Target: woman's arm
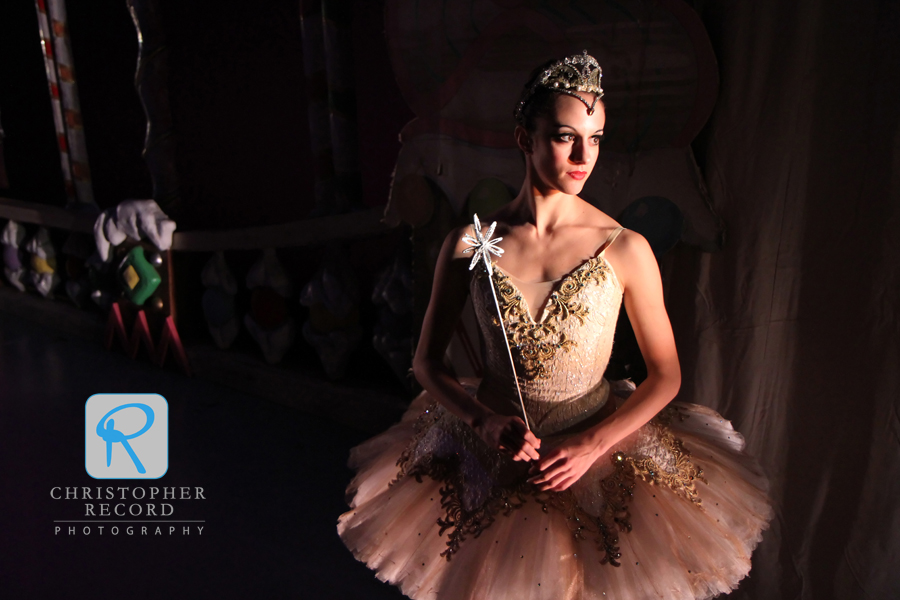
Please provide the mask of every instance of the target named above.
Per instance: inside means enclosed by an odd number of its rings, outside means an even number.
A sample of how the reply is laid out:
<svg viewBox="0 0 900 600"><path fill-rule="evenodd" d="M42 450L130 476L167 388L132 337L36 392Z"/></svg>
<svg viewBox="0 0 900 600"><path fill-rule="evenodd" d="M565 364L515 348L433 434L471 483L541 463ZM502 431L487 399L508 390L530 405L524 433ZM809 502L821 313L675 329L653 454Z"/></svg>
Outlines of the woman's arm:
<svg viewBox="0 0 900 600"><path fill-rule="evenodd" d="M444 242L437 261L431 297L424 319L421 334L413 361L413 371L419 383L451 412L475 430L491 447L509 452L517 460L537 459L540 441L530 432L522 419L497 414L471 396L448 370L444 363L444 357L468 294L468 265L472 256L461 254L466 245L461 240L464 230L460 228L451 231Z"/></svg>
<svg viewBox="0 0 900 600"><path fill-rule="evenodd" d="M665 308L660 274L656 260L646 239L636 232L624 231L619 237L615 249L616 271L624 288L624 304L648 371L648 376L617 411L600 423L571 439L543 457L536 466L541 473L531 479L543 489L564 490L578 480L596 460L614 450L615 445L649 421L676 396L681 384L680 368L670 322Z"/></svg>

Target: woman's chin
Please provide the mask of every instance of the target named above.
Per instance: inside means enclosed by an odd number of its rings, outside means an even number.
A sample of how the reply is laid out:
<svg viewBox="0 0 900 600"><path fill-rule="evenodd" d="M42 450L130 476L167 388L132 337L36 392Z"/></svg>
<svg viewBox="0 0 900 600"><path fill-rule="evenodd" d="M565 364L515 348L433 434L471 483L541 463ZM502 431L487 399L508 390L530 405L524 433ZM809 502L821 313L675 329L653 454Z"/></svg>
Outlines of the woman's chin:
<svg viewBox="0 0 900 600"><path fill-rule="evenodd" d="M584 177L582 180L577 180L567 175L562 178L555 181L545 181L536 189L541 190L543 196L548 196L555 192L562 193L568 195L576 195L582 192L584 186L587 181L588 177Z"/></svg>
<svg viewBox="0 0 900 600"><path fill-rule="evenodd" d="M576 195L581 193L588 178L586 177L580 180L576 180L573 178L569 178L569 181L563 181L559 187L560 190L569 195Z"/></svg>

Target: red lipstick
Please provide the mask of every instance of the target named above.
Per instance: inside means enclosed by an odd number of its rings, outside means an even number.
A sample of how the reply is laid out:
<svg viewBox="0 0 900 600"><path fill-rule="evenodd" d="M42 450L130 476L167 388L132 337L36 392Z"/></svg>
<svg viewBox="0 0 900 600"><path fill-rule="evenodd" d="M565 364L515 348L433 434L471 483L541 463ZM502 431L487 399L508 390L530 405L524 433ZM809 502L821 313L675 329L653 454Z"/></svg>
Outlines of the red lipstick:
<svg viewBox="0 0 900 600"><path fill-rule="evenodd" d="M573 172L569 172L566 174L573 178L580 181L581 180L587 175L587 171L571 171Z"/></svg>

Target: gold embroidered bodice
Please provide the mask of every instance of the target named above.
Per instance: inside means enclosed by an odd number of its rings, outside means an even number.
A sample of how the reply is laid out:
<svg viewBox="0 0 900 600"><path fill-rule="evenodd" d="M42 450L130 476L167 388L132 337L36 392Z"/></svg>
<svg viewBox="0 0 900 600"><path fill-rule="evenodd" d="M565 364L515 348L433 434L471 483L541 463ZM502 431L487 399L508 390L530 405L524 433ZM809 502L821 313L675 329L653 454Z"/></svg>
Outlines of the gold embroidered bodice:
<svg viewBox="0 0 900 600"><path fill-rule="evenodd" d="M477 389L465 388L493 410L511 415L522 414L509 355L513 360L529 423L546 451L591 423L593 414L602 419L601 409L610 398L609 384L603 377L611 352L615 328L624 291L604 253L623 228L615 229L600 251L557 281L528 284L530 297L540 296L551 282L549 295L540 311L530 312L525 298L510 276L494 265L492 280L483 265L478 264L470 282L470 292L485 344L485 373ZM551 508L565 512L576 539L583 539L586 533L593 533L609 562L619 565L618 531L630 531L628 503L637 478L667 487L692 504L701 505L694 482L704 481L701 468L693 463L689 453L666 426L673 418L684 419L682 408L667 407L649 423L621 441L609 456L594 463L587 472L565 492L541 492L527 481L529 466L487 446L470 427L433 400L415 421L414 435L397 462L399 469L394 484L406 477L430 477L443 483L440 502L446 514L438 521L442 534L449 529L446 556L448 561L468 535L477 536L501 514L508 515L531 498L540 503L545 511ZM489 286L495 285L497 304ZM507 340L499 323L502 315Z"/></svg>
<svg viewBox="0 0 900 600"><path fill-rule="evenodd" d="M493 281L529 422L538 436L552 434L588 417L602 407L608 397L608 384L603 378L612 348L614 332L623 296L622 286L603 253L622 229L617 229L599 252L554 283L543 307L539 310L531 309L512 277L493 265ZM485 345L485 374L476 396L484 403L507 414L517 414L521 412L511 365L486 269L478 264L470 282L470 293Z"/></svg>

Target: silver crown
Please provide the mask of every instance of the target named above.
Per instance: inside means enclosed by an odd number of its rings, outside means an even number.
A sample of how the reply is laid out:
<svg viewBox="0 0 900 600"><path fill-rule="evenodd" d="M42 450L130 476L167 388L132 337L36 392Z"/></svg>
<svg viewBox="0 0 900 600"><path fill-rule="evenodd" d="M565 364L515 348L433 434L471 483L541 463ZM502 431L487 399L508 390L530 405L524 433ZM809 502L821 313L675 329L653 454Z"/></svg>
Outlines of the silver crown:
<svg viewBox="0 0 900 600"><path fill-rule="evenodd" d="M523 94L515 110L515 119L517 123L524 124L524 108L534 95L538 88L542 87L577 98L587 107L588 115L593 114L597 100L603 96L603 91L601 86L602 70L595 58L590 56L585 49L582 54L578 54L567 57L554 63L540 74L535 81ZM597 94L592 103L588 103L585 99L576 92L589 92Z"/></svg>

